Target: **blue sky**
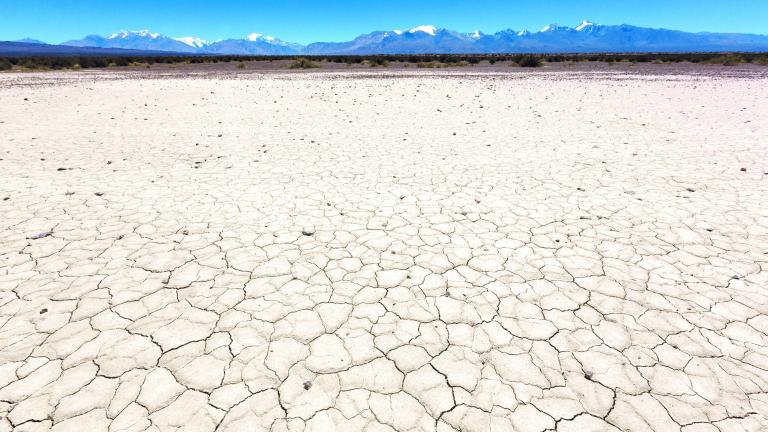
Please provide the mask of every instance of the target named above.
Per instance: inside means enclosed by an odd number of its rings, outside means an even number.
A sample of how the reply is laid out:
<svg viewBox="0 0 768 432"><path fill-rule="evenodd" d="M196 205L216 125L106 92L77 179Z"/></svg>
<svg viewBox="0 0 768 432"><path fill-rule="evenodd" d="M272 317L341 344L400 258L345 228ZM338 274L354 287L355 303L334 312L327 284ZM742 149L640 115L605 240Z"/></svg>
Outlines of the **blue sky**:
<svg viewBox="0 0 768 432"><path fill-rule="evenodd" d="M692 31L737 32L768 34L768 0L462 0L340 0L334 1L306 0L0 0L0 41L31 37L54 43L80 38L88 34L108 34L121 30L149 29L170 36L197 36L211 40L234 37L240 38L252 32L272 35L291 42L342 41L375 30L387 30L429 24L461 31L479 30L490 33L507 28L536 30L551 23L575 26L583 19L605 24L630 24L648 27L660 27Z"/></svg>

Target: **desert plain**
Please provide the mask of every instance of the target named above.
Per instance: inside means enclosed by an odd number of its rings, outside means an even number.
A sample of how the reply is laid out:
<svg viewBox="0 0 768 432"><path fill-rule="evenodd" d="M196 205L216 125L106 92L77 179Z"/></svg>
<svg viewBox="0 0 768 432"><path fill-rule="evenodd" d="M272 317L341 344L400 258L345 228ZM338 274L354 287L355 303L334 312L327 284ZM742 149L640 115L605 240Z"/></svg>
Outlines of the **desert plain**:
<svg viewBox="0 0 768 432"><path fill-rule="evenodd" d="M643 71L492 71L230 72L220 71L9 73L0 75L0 431L633 431L768 431L768 76L764 68L739 72L726 68L670 72L661 67Z"/></svg>

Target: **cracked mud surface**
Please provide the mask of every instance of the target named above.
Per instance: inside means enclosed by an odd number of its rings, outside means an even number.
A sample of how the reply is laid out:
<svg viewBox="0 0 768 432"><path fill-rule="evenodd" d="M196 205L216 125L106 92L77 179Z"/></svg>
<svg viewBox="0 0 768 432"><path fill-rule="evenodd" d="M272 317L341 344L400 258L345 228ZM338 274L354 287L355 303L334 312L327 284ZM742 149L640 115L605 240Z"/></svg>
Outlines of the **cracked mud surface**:
<svg viewBox="0 0 768 432"><path fill-rule="evenodd" d="M0 431L361 431L759 431L768 429L768 103L766 78L550 74L527 75L363 77L324 74L143 79L135 74L107 80L86 74L0 76Z"/></svg>

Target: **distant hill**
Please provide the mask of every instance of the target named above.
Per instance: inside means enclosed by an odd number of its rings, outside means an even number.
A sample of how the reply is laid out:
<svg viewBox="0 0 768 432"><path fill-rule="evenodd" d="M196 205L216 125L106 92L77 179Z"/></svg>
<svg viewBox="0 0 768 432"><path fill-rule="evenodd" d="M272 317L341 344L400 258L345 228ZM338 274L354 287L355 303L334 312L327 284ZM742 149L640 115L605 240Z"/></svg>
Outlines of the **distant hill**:
<svg viewBox="0 0 768 432"><path fill-rule="evenodd" d="M116 56L135 56L158 55L165 55L174 54L164 51L155 51L135 50L112 48L76 47L60 45L51 45L34 43L16 42L4 42L0 41L0 55L11 57L42 56L62 56L66 55L99 56L107 55Z"/></svg>
<svg viewBox="0 0 768 432"><path fill-rule="evenodd" d="M46 45L34 40L24 40L29 46L0 46L0 54L9 55L9 49L22 53L81 54L89 52L107 54L129 54L124 51L81 51L85 49L120 50L138 50L142 52L168 52L190 54L251 55L406 54L513 53L673 52L768 51L768 36L736 33L693 33L674 30L646 28L628 25L603 25L585 21L574 27L551 24L537 31L507 29L489 35L478 31L466 33L424 25L405 30L377 31L343 42L316 42L305 46L280 40L274 37L253 33L242 39L229 39L210 42L200 37L170 37L147 30L118 32L107 36L91 35L79 40L68 41L61 45Z"/></svg>
<svg viewBox="0 0 768 432"><path fill-rule="evenodd" d="M35 39L29 38L25 38L21 39L14 42L28 43L32 43L37 44L47 45L47 43L43 41Z"/></svg>

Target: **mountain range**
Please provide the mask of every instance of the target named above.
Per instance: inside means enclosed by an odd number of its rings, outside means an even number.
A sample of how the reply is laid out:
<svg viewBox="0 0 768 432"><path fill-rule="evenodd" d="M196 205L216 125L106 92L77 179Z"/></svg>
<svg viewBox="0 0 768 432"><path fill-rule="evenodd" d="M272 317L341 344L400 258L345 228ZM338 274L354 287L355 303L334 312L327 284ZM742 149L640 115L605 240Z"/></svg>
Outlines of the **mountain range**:
<svg viewBox="0 0 768 432"><path fill-rule="evenodd" d="M674 30L646 28L628 25L603 25L584 21L577 26L571 27L552 24L534 32L526 30L517 31L509 29L490 34L478 31L466 33L424 25L405 30L378 31L362 35L348 42L318 42L305 45L286 42L274 37L253 33L243 38L210 41L197 37L170 37L147 30L118 32L107 36L89 35L82 39L63 42L60 46L83 48L118 49L193 54L270 55L307 55L422 54L491 53L571 53L610 52L665 52L768 51L768 35L760 35L737 33L693 33ZM38 45L42 43L32 38L15 42Z"/></svg>

